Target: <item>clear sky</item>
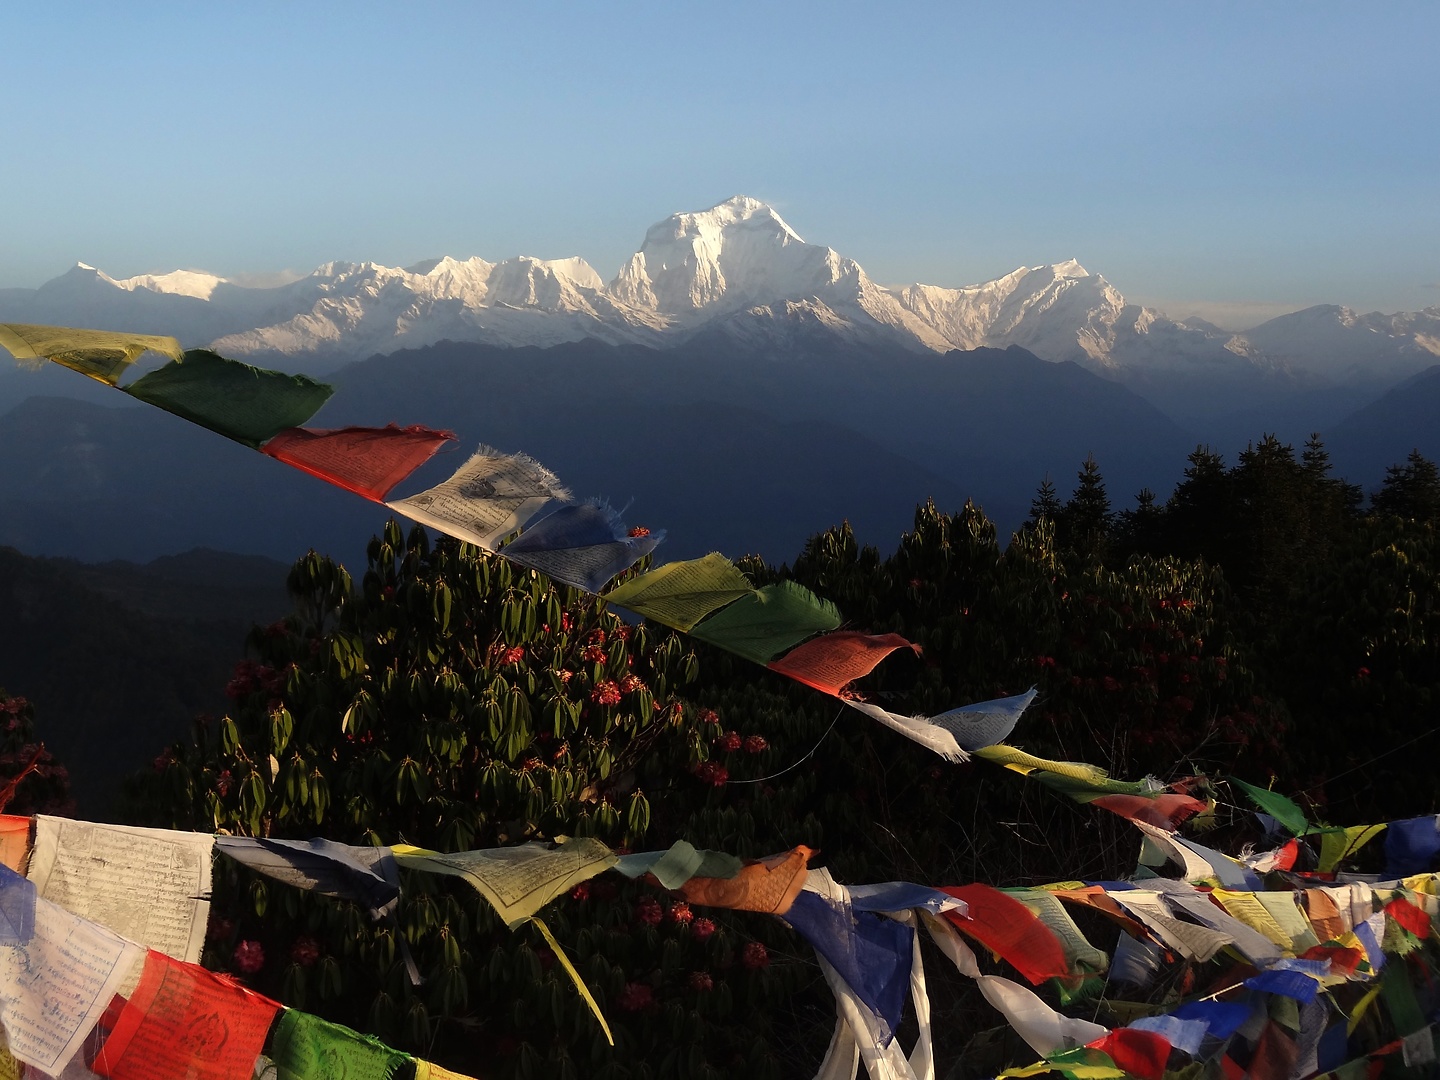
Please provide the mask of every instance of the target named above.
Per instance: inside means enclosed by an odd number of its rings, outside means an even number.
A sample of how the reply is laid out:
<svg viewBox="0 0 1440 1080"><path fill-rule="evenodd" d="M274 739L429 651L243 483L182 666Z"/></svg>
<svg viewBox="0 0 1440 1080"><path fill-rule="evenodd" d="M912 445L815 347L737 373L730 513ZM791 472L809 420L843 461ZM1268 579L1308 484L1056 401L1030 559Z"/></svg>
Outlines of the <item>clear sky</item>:
<svg viewBox="0 0 1440 1080"><path fill-rule="evenodd" d="M583 257L610 278L656 220L743 192L772 202L801 235L858 260L879 282L959 285L1074 256L1132 299L1242 327L1280 310L1327 302L1388 311L1440 305L1440 3L989 3L760 3L143 3L121 4L4 4L0 15L6 66L0 100L0 286L36 286L82 259L118 277L187 267L232 275L308 269L332 258L402 265L439 255Z"/></svg>

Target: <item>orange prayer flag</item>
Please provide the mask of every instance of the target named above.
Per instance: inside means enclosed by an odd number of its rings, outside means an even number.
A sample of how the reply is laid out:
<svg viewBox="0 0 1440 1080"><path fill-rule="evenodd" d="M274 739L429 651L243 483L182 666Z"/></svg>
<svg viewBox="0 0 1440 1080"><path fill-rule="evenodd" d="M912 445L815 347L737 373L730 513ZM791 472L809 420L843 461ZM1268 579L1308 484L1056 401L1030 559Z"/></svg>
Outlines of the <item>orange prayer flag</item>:
<svg viewBox="0 0 1440 1080"><path fill-rule="evenodd" d="M30 831L32 820L29 816L7 815L0 815L0 861L7 867L23 875L30 848Z"/></svg>
<svg viewBox="0 0 1440 1080"><path fill-rule="evenodd" d="M688 903L781 915L788 911L804 884L808 873L808 860L815 852L803 844L790 851L747 863L734 878L692 877L676 890Z"/></svg>
<svg viewBox="0 0 1440 1080"><path fill-rule="evenodd" d="M838 631L823 635L799 646L767 665L771 669L828 694L837 696L845 685L869 673L891 652L907 647L919 654L920 648L898 634L870 635L852 631Z"/></svg>
<svg viewBox="0 0 1440 1080"><path fill-rule="evenodd" d="M91 1066L96 1073L117 1080L156 1080L183 1075L193 1080L223 1080L251 1074L279 1005L197 965L180 962L153 950L147 953L141 979Z"/></svg>
<svg viewBox="0 0 1440 1080"><path fill-rule="evenodd" d="M1337 939L1346 933L1347 929L1334 899L1321 888L1309 888L1301 891L1301 897L1307 917L1321 943Z"/></svg>

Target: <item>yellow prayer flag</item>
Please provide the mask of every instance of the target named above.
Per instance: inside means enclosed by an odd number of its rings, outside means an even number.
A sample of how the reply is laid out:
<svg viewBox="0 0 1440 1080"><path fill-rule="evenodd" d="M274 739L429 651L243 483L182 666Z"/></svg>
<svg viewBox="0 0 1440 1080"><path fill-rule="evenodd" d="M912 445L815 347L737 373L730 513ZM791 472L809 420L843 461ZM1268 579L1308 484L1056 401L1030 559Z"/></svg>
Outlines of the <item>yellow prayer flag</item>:
<svg viewBox="0 0 1440 1080"><path fill-rule="evenodd" d="M0 343L19 361L51 360L113 387L124 369L146 351L155 351L179 361L185 354L175 337L13 323L0 323Z"/></svg>

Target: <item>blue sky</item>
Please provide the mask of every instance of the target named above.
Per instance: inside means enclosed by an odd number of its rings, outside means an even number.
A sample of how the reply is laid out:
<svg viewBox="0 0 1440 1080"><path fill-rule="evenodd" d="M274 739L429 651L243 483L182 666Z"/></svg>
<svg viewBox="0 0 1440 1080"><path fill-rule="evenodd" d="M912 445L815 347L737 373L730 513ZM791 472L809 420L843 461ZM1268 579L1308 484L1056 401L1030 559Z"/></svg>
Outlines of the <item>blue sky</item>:
<svg viewBox="0 0 1440 1080"><path fill-rule="evenodd" d="M877 281L966 285L1027 265L1075 257L1128 295L1178 315L1202 310L1238 327L1277 311L1326 301L1388 311L1440 304L1439 4L1288 3L808 4L143 4L112 5L5 5L0 20L7 61L0 119L0 286L36 286L81 259L118 276L194 267L228 275L307 269L333 258L405 264L436 255L585 257L608 279L658 219L745 192L773 203L802 236L857 259Z"/></svg>

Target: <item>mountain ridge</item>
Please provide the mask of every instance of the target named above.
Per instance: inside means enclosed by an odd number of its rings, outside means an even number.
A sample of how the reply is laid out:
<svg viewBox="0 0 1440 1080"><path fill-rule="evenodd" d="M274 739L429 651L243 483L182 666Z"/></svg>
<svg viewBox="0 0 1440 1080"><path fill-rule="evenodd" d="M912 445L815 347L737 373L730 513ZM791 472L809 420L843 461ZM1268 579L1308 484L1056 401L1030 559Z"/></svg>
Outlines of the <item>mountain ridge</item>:
<svg viewBox="0 0 1440 1080"><path fill-rule="evenodd" d="M329 262L284 285L250 289L204 271L184 270L116 279L84 263L37 288L0 290L0 320L92 325L179 336L186 345L210 345L229 356L290 358L290 365L317 374L365 356L453 341L505 347L551 346L590 338L613 345L672 346L703 332L719 332L751 347L792 336L805 324L824 328L858 343L934 353L1018 345L1050 362L1073 361L1109 378L1138 384L1176 380L1186 386L1170 404L1193 404L1195 380L1211 374L1292 388L1321 385L1390 386L1440 360L1440 307L1385 315L1322 304L1234 334L1193 318L1179 321L1127 300L1109 281L1073 260L1021 268L987 281L955 288L923 284L884 286L873 281L859 264L828 247L804 241L768 203L738 195L706 210L677 213L648 228L641 246L608 282L583 258L544 260L522 255L494 262L479 257L427 259L403 268L374 263Z"/></svg>

